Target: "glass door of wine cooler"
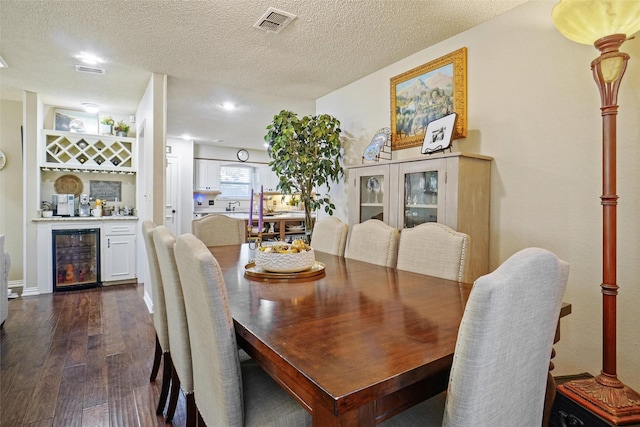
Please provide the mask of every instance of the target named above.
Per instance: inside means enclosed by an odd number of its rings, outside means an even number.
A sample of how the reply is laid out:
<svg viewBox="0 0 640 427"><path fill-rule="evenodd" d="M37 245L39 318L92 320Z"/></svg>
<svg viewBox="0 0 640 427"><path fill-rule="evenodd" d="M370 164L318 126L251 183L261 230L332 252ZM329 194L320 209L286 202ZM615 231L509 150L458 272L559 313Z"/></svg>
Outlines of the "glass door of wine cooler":
<svg viewBox="0 0 640 427"><path fill-rule="evenodd" d="M398 217L402 219L401 223L403 228L411 228L423 223L443 221L444 198L439 189L444 186L445 175L444 170L444 163L437 161L432 162L423 162L405 165L400 168L400 175L403 186L402 209Z"/></svg>
<svg viewBox="0 0 640 427"><path fill-rule="evenodd" d="M100 270L100 229L52 230L53 278L54 291L69 290L93 287L101 285Z"/></svg>

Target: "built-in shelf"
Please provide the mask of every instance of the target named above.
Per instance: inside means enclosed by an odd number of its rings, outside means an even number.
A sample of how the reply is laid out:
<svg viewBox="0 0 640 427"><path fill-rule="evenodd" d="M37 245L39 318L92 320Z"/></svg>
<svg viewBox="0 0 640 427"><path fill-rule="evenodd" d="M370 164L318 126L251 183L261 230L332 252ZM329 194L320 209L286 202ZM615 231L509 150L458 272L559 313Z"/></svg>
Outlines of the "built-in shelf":
<svg viewBox="0 0 640 427"><path fill-rule="evenodd" d="M42 140L44 145L40 165L43 170L72 170L90 172L101 172L132 173L136 171L134 158L135 146L135 138L100 135L94 135L48 130L44 130Z"/></svg>

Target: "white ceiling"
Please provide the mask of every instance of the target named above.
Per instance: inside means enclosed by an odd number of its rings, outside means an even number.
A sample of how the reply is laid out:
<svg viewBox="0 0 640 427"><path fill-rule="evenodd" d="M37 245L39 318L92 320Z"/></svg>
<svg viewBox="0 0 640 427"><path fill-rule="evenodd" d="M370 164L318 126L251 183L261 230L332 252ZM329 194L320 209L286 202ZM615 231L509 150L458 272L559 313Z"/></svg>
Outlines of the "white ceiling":
<svg viewBox="0 0 640 427"><path fill-rule="evenodd" d="M45 104L76 109L84 102L98 103L104 113L129 115L134 114L152 72L168 75L167 136L176 139L187 132L198 143L261 149L266 126L282 108L301 114L314 113L316 99L399 60L479 24L528 0L213 0L209 1L127 0L82 0L68 1L0 0L0 55L10 67L0 70L0 95L2 99L21 100L23 90L38 92ZM252 27L270 6L298 16L278 34L269 33ZM77 73L73 66L80 62L73 57L83 51L105 58L103 76ZM219 107L226 101L235 102L240 107L232 114Z"/></svg>

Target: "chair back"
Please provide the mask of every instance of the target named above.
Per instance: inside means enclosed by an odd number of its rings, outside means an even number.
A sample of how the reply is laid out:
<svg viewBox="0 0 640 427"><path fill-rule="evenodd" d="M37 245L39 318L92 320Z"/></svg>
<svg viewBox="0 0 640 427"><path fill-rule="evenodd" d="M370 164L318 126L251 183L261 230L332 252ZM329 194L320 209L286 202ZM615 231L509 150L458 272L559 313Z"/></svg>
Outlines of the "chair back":
<svg viewBox="0 0 640 427"><path fill-rule="evenodd" d="M469 296L458 335L449 382L443 426L501 426L514 425L514 414L517 414L517 425L538 426L542 424L544 401L553 342L569 271L569 265L559 259L551 252L538 248L527 248L513 255L493 272L477 279Z"/></svg>
<svg viewBox="0 0 640 427"><path fill-rule="evenodd" d="M344 256L348 232L348 225L337 218L333 217L328 217L315 223L313 230L311 242L311 246L314 250L339 256Z"/></svg>
<svg viewBox="0 0 640 427"><path fill-rule="evenodd" d="M192 354L195 395L196 404L206 424L210 426L216 425L235 426L243 425L243 401L242 380L236 343L235 332L223 276L219 265L204 243L191 234L185 234L177 238L175 249L176 260L181 281L187 285L183 289L191 343L193 343Z"/></svg>
<svg viewBox="0 0 640 427"><path fill-rule="evenodd" d="M371 219L362 223L356 224L352 227L346 252L344 257L348 258L393 268L396 264L398 237L399 233L398 230L377 219Z"/></svg>
<svg viewBox="0 0 640 427"><path fill-rule="evenodd" d="M153 240L153 231L156 225L150 220L145 220L142 224L142 233L146 251L149 268L153 306L153 320L158 340L163 351L169 351L170 347L166 308L165 297L158 259L155 246Z"/></svg>
<svg viewBox="0 0 640 427"><path fill-rule="evenodd" d="M157 226L153 232L153 239L158 259L165 296L171 356L174 367L177 372L182 390L186 393L193 393L193 379L191 347L182 287L174 252L175 238L169 229L164 226Z"/></svg>
<svg viewBox="0 0 640 427"><path fill-rule="evenodd" d="M192 233L208 247L211 246L237 245L245 242L245 221L235 218L231 218L225 215L209 215L192 221Z"/></svg>
<svg viewBox="0 0 640 427"><path fill-rule="evenodd" d="M469 238L467 234L458 232L443 224L428 222L412 228L403 229L400 234L397 262L397 268L399 269L461 282L465 280L467 272L469 256Z"/></svg>

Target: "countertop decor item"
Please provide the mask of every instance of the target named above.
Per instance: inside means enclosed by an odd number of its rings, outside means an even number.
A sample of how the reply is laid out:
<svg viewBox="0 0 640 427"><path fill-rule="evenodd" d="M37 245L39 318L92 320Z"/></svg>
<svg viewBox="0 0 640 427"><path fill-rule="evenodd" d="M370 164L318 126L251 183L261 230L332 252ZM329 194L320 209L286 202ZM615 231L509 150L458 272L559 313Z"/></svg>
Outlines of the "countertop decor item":
<svg viewBox="0 0 640 427"><path fill-rule="evenodd" d="M287 253L269 252L257 251L255 262L257 267L269 272L288 273L304 271L309 269L315 264L315 254L312 248L312 250L294 253Z"/></svg>
<svg viewBox="0 0 640 427"><path fill-rule="evenodd" d="M331 183L337 183L345 177L341 164L342 152L340 121L335 117L325 114L300 117L290 111L282 110L267 127L268 131L264 138L269 145L267 150L271 160L269 165L279 178L278 188L284 194L297 194L304 207L305 217L305 241L310 244L313 226L311 213L323 206L326 213L332 216L335 206L328 196L317 195L314 189L324 185L330 190Z"/></svg>
<svg viewBox="0 0 640 427"><path fill-rule="evenodd" d="M83 191L84 187L81 179L74 175L70 174L66 174L61 176L55 181L54 186L56 193L61 194L74 194L77 198Z"/></svg>
<svg viewBox="0 0 640 427"><path fill-rule="evenodd" d="M602 277L601 284L603 315L603 360L601 373L594 378L569 381L559 386L558 391L612 424L621 425L640 423L640 394L624 384L617 376L616 345L616 298L618 293L616 256L617 246L617 235L616 152L616 123L618 108L617 102L618 90L630 56L618 49L628 38L640 30L640 2L620 0L603 1L599 0L562 0L553 7L552 16L555 26L567 38L581 44L593 44L601 54L591 62L592 73L601 97L602 135L602 191L601 202L603 214L602 261Z"/></svg>

